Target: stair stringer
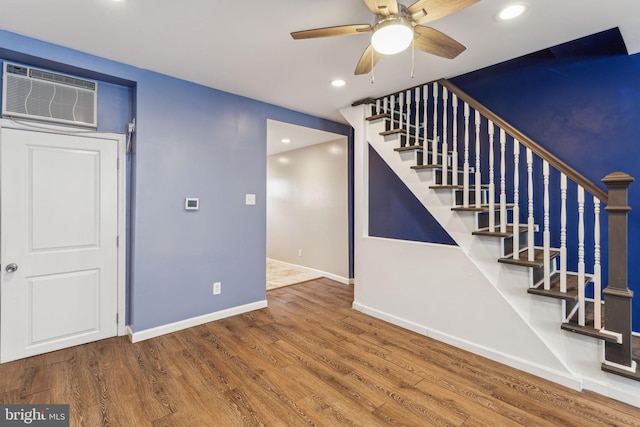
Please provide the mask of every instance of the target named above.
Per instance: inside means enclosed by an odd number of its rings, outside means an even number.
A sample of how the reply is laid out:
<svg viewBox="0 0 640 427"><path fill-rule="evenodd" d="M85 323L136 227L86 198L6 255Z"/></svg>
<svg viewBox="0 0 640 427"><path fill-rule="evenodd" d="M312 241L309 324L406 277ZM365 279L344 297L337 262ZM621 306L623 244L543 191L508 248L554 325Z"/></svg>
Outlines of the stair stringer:
<svg viewBox="0 0 640 427"><path fill-rule="evenodd" d="M384 130L384 122L380 121L367 124L364 120L365 110L355 106L349 113L346 108L342 113L350 121L356 132L356 164L367 161L363 152L368 142L456 242L467 261L491 284L491 292L484 286L483 303L489 299L498 307L506 303L522 322L521 333L535 338L526 344L531 351L532 357L521 358L513 353L505 358L511 351L498 346L487 346L473 337L450 334L447 330L412 320L405 309L396 314L376 309L375 305L384 306L387 302L383 299L377 301L365 292L359 292L359 284L368 287L360 281L376 281L376 275L385 275L382 270L372 275L365 259L359 261L358 249L373 244L365 238L356 243L356 299L353 307L392 322L545 378L577 388L583 383L589 389L635 405L640 404L637 394L637 383L600 371L600 362L603 358L604 347L599 340L571 333L561 330L563 302L543 297L531 295L526 292L530 280L527 268L498 263L500 245L497 240L471 235L475 224L471 213L451 211L453 193L430 190L429 186L433 184L433 171L423 170L417 172L409 167L415 164L415 154L411 152L398 153L392 150L399 146L397 138L379 136L379 132ZM542 345L555 362L549 362L534 355ZM438 269L443 261L437 254L431 266ZM424 269L430 258L422 258L418 268ZM383 246L410 244L386 241ZM567 377L572 378L576 384L566 384ZM434 253L445 251L441 245L432 245L439 247ZM410 269L412 265L403 265L402 269ZM359 188L356 175L356 193ZM369 300L375 300L373 304L367 305ZM486 307L491 311L497 307ZM407 295L411 298L417 295Z"/></svg>

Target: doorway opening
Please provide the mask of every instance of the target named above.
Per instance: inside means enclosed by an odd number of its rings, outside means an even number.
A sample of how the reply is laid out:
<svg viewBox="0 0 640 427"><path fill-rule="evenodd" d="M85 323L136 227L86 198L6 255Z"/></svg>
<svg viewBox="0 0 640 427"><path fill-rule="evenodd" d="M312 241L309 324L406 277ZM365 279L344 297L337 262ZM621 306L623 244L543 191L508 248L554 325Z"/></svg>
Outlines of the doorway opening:
<svg viewBox="0 0 640 427"><path fill-rule="evenodd" d="M342 135L268 119L267 125L267 288L270 289L325 276L343 283L350 283L349 252L349 159L348 138Z"/></svg>

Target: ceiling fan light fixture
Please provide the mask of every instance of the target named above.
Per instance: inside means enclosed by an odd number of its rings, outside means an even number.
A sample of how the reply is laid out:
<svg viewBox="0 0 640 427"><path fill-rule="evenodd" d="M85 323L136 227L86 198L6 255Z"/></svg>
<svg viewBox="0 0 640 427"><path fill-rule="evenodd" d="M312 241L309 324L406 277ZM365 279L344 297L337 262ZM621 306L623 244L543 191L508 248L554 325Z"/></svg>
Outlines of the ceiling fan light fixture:
<svg viewBox="0 0 640 427"><path fill-rule="evenodd" d="M376 51L385 55L391 55L401 52L410 46L413 39L414 30L411 22L404 17L400 16L394 16L380 20L375 26L371 39L371 43Z"/></svg>

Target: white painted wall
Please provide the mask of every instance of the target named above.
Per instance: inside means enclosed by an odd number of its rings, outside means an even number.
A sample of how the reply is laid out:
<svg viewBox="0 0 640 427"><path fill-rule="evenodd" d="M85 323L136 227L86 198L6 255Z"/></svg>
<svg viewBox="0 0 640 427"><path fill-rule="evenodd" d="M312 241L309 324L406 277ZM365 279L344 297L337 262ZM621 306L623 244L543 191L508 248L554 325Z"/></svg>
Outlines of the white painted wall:
<svg viewBox="0 0 640 427"><path fill-rule="evenodd" d="M267 157L267 257L276 260L316 270L324 273L328 276L346 283L349 279L348 226L348 161L347 138L341 138L336 140L278 154Z"/></svg>
<svg viewBox="0 0 640 427"><path fill-rule="evenodd" d="M450 208L452 195L431 190L432 172L415 172L409 166L416 163L411 153L399 154L393 151L394 143L380 136L379 131L384 130L382 123L369 125L365 122L365 106L344 108L341 112L354 128L354 190L355 222L354 226L355 264L355 289L353 308L411 330L576 389L589 389L640 407L640 386L637 382L602 372L600 368L604 346L597 340L561 330L562 313L560 301L527 294L528 276L526 270L498 263L498 246L494 241L472 236L473 224L471 215L452 212ZM373 147L460 246L441 245L368 237L368 144Z"/></svg>

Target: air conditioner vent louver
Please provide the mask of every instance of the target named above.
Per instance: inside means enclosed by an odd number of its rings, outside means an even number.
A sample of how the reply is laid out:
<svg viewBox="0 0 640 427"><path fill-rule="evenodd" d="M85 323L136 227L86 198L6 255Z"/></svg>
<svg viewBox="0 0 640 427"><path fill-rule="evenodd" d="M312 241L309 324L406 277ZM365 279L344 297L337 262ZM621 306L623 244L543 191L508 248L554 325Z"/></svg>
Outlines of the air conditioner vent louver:
<svg viewBox="0 0 640 427"><path fill-rule="evenodd" d="M91 127L97 127L97 82L25 66L4 62L2 110L3 116L18 117Z"/></svg>

